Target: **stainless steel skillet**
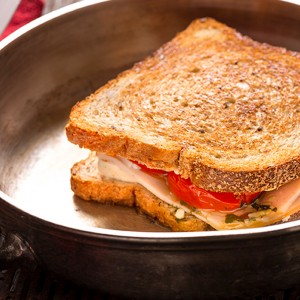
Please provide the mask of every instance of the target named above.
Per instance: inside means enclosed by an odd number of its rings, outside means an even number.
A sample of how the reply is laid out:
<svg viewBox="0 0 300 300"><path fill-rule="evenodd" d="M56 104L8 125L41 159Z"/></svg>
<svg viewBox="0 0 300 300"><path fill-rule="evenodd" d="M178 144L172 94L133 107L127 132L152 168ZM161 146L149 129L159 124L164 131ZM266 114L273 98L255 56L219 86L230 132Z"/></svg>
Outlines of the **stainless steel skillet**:
<svg viewBox="0 0 300 300"><path fill-rule="evenodd" d="M49 269L74 282L126 297L175 299L251 297L258 296L298 284L300 273L300 222L296 221L260 229L216 232L178 233L169 232L130 209L105 206L83 202L73 197L69 187L69 170L72 164L87 153L66 141L64 128L70 109L75 102L83 98L118 73L150 53L185 27L193 18L211 16L232 26L256 39L300 51L300 6L284 1L227 1L111 0L107 1L83 1L48 15L28 25L0 43L0 222L3 240L0 255L9 253L13 258L20 257L33 264L40 263Z"/></svg>

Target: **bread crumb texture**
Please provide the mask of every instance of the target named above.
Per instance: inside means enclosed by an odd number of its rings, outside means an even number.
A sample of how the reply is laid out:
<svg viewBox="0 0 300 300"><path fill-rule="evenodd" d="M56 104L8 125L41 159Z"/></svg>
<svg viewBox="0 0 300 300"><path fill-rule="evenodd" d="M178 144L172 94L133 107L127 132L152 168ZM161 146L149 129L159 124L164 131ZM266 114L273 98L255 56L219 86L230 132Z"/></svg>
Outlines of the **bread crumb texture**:
<svg viewBox="0 0 300 300"><path fill-rule="evenodd" d="M123 72L73 108L66 128L69 140L84 147L111 155L118 155L142 162L149 167L169 170L176 170L185 178L190 177L195 184L209 190L237 192L267 190L274 189L287 182L300 176L300 54L263 43L259 43L212 19L207 18L194 20L189 27L159 49L151 56L136 64L129 70Z"/></svg>

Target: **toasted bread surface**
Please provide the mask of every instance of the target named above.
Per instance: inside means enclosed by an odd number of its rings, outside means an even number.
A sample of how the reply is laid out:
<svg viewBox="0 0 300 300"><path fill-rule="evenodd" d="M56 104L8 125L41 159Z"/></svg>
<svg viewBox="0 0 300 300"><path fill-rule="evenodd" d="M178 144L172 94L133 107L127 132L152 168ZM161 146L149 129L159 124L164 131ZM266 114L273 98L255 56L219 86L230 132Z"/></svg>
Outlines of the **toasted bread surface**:
<svg viewBox="0 0 300 300"><path fill-rule="evenodd" d="M102 203L108 203L133 207L157 221L161 224L169 228L173 231L202 231L210 229L212 228L202 221L186 213L184 218L179 220L175 215L177 209L165 203L139 184L129 183L116 180L107 179L100 176L98 169L97 156L92 154L85 160L83 160L75 164L71 170L71 188L76 195L85 200L93 200Z"/></svg>
<svg viewBox="0 0 300 300"><path fill-rule="evenodd" d="M71 112L69 122L65 128L70 141L83 147L113 156L118 155L144 163L149 167L168 170L176 170L185 178L191 178L194 184L213 191L226 191L240 193L275 189L287 182L300 176L300 54L281 48L259 43L212 19L201 19L193 21L189 27L159 49L151 56L138 63L109 82L86 99L76 104Z"/></svg>

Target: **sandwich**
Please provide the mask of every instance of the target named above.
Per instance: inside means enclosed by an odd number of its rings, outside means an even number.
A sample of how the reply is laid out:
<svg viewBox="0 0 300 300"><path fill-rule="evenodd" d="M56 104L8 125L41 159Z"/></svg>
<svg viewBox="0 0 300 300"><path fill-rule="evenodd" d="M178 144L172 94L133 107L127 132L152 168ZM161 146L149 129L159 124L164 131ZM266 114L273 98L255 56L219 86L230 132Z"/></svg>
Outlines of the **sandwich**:
<svg viewBox="0 0 300 300"><path fill-rule="evenodd" d="M76 163L71 170L71 188L81 199L134 207L154 220L174 231L193 231L239 229L264 226L293 219L300 208L300 53L258 42L211 18L204 18L195 20L185 29L151 55L120 74L85 99L79 102L72 108L66 130L69 141L91 151L88 158Z"/></svg>

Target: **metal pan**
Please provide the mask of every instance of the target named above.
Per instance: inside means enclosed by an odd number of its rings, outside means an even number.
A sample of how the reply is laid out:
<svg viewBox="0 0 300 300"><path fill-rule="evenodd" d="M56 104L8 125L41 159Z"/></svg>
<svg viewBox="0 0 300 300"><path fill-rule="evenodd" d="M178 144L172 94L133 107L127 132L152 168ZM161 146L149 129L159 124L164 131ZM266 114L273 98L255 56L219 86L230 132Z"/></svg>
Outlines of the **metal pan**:
<svg viewBox="0 0 300 300"><path fill-rule="evenodd" d="M300 7L292 3L276 0L253 1L183 0L176 1L170 0L112 0L108 1L83 1L45 16L24 27L0 43L0 197L0 223L1 227L0 246L0 263L4 263L3 258L14 260L20 258L33 265L39 263L68 280L109 293L125 297L174 299L253 297L292 287L298 283L300 274L300 220L258 229L215 232L174 233L170 232L129 208L113 207L82 201L73 196L69 183L69 170L73 163L86 155L85 151L69 143L66 139L64 129L70 109L75 102L80 100L121 71L143 58L188 25L194 18L211 16L258 40L286 47L293 50L300 50Z"/></svg>

